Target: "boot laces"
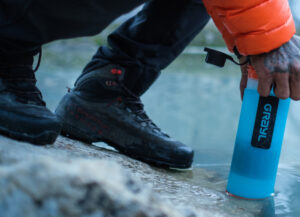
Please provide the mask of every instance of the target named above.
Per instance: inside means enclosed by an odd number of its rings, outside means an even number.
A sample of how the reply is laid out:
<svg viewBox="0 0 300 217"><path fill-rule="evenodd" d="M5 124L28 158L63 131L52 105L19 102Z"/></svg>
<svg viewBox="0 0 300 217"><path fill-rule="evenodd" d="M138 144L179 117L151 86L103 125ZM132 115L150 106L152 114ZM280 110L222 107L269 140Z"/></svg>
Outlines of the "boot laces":
<svg viewBox="0 0 300 217"><path fill-rule="evenodd" d="M129 89L121 82L119 82L119 84L123 90L124 98L124 103L138 118L139 116L139 121L142 123L146 123L150 126L152 126L153 130L158 130L156 131L162 132L160 128L149 118L144 109L144 105L141 100L140 97L135 94ZM167 135L164 133L163 133L163 134Z"/></svg>
<svg viewBox="0 0 300 217"><path fill-rule="evenodd" d="M42 52L40 48L39 52L38 63L34 70L33 70L31 65L21 64L10 65L0 66L0 78L2 81L1 85L2 85L0 92L8 93L12 93L16 98L16 100L22 103L40 105L45 106L46 104L42 99L42 95L40 91L36 86L37 79L36 81L35 73L38 69L40 65L41 61Z"/></svg>

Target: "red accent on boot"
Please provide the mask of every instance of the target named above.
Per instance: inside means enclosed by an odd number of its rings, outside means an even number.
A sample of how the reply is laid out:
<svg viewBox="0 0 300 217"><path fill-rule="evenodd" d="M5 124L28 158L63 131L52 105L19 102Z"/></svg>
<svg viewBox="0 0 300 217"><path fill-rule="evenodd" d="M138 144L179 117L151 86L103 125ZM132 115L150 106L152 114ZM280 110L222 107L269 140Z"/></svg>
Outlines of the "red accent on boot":
<svg viewBox="0 0 300 217"><path fill-rule="evenodd" d="M111 68L111 73L115 75L121 75L122 74L122 70L114 68L112 70Z"/></svg>

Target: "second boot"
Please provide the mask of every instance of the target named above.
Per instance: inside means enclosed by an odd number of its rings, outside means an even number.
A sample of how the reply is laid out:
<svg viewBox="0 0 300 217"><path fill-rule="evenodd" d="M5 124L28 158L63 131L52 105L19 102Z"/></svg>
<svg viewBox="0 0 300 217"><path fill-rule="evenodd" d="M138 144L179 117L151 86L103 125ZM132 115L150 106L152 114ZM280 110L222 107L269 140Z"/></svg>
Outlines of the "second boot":
<svg viewBox="0 0 300 217"><path fill-rule="evenodd" d="M34 57L33 59L33 54L28 54L0 55L0 134L18 140L29 142L38 145L45 145L54 143L61 130L61 126L59 121L56 117L50 110L46 108L46 105L42 98L42 95L40 91L36 86L35 70L32 68Z"/></svg>

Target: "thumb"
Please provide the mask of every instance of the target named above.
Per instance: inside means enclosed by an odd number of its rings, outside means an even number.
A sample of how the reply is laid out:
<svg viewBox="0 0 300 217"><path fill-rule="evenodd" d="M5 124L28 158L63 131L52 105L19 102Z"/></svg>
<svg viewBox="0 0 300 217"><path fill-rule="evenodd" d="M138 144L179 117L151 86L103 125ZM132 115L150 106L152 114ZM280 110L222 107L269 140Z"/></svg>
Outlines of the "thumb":
<svg viewBox="0 0 300 217"><path fill-rule="evenodd" d="M243 99L244 91L247 85L248 77L248 73L247 68L248 64L245 64L240 66L241 72L240 88L240 94L242 101ZM245 62L246 58L247 57L243 57L240 59L240 63L243 62Z"/></svg>
<svg viewBox="0 0 300 217"><path fill-rule="evenodd" d="M243 100L244 92L245 89L247 85L248 77L247 69L245 68L245 72L242 71L244 71L242 68L241 71L242 69L240 84L240 95L242 100ZM241 66L241 68L244 67L247 67L245 66Z"/></svg>

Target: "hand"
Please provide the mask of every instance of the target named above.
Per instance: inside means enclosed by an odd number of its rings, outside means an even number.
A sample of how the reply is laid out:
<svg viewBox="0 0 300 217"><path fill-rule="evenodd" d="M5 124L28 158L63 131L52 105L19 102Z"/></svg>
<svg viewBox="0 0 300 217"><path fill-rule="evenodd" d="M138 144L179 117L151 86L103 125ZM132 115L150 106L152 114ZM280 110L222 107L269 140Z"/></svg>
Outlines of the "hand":
<svg viewBox="0 0 300 217"><path fill-rule="evenodd" d="M291 40L284 44L280 47L268 53L263 54L259 55L254 55L250 57L251 62L258 75L258 91L261 96L268 96L272 87L274 88L275 95L279 98L284 99L290 97L295 100L300 100L300 37L295 35L291 39ZM241 92L242 94L245 87L245 79L246 81L245 74L246 66L242 66Z"/></svg>

